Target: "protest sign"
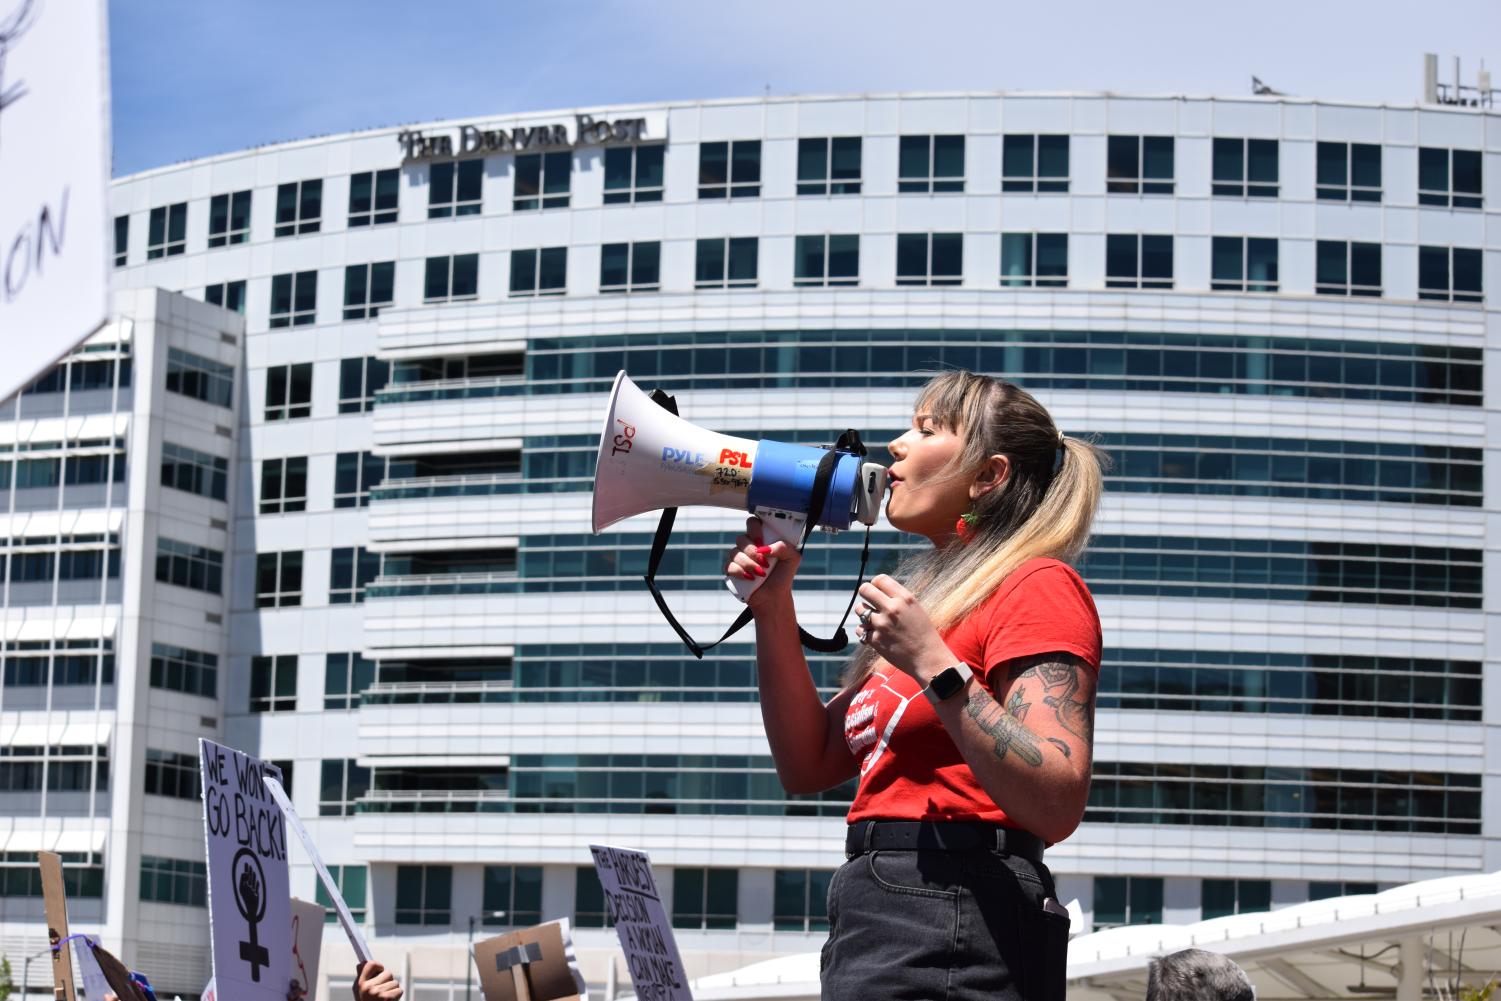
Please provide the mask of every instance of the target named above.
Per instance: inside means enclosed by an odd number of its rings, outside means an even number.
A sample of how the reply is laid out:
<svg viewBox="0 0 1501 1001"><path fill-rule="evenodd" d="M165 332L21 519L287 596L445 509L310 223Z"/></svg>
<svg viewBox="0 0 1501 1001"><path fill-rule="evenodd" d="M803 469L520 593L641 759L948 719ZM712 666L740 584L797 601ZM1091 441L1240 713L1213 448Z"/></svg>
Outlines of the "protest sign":
<svg viewBox="0 0 1501 1001"><path fill-rule="evenodd" d="M373 961L373 956L336 883L323 862L314 842L294 809L279 780L279 776L273 777L268 774L265 783L266 788L281 809L289 825L297 835L315 868L317 874L334 907L337 916L355 953L359 964Z"/></svg>
<svg viewBox="0 0 1501 1001"><path fill-rule="evenodd" d="M301 900L294 897L291 901L293 958L292 969L293 980L311 997L316 991L316 987L326 909L320 904Z"/></svg>
<svg viewBox="0 0 1501 1001"><path fill-rule="evenodd" d="M645 853L627 849L589 845L603 890L609 914L624 952L633 987L640 1001L691 1001L691 996L671 925L663 907L648 857Z"/></svg>
<svg viewBox="0 0 1501 1001"><path fill-rule="evenodd" d="M217 992L214 978L210 979L203 989L200 996L202 1001L217 1001Z"/></svg>
<svg viewBox="0 0 1501 1001"><path fill-rule="evenodd" d="M92 957L101 973L111 992L121 1001L146 1001L146 994L135 982L126 966L94 940L85 939Z"/></svg>
<svg viewBox="0 0 1501 1001"><path fill-rule="evenodd" d="M104 998L110 989L93 951L91 942L85 935L78 935L73 938L80 942L77 952L79 969L85 995L89 998Z"/></svg>
<svg viewBox="0 0 1501 1001"><path fill-rule="evenodd" d="M65 892L60 854L39 850L38 857L44 902L44 912L48 928L48 938L51 949L55 1001L75 1001L76 995L73 979Z"/></svg>
<svg viewBox="0 0 1501 1001"><path fill-rule="evenodd" d="M291 915L285 821L280 807L268 794L262 777L281 778L278 767L209 740L199 739L207 855L211 954L215 981L225 995L239 1001L285 1001L292 974Z"/></svg>
<svg viewBox="0 0 1501 1001"><path fill-rule="evenodd" d="M107 320L109 278L107 190L110 158L105 4L100 0L8 0L0 5L0 342L8 364L0 368L0 400L13 395Z"/></svg>
<svg viewBox="0 0 1501 1001"><path fill-rule="evenodd" d="M481 994L485 1001L574 1001L584 993L584 984L571 954L567 920L561 920L489 938L473 944L474 958L480 977Z"/></svg>

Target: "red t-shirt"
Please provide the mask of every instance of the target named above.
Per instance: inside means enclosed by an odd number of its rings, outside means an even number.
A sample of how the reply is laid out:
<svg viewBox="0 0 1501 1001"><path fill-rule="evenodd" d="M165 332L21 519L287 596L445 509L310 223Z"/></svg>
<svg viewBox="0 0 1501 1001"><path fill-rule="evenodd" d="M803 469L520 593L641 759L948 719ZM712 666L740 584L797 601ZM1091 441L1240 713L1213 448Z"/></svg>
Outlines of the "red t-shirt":
<svg viewBox="0 0 1501 1001"><path fill-rule="evenodd" d="M862 689L852 698L845 717L845 738L852 753L861 759L859 787L847 817L850 822L868 819L940 820L978 820L1005 824L1006 816L982 788L915 679L883 661L878 661ZM1049 652L1074 653L1099 671L1102 643L1099 616L1086 585L1072 568L1059 560L1041 558L1028 561L1010 575L990 598L942 637L951 651L973 669L977 680L1000 700L1008 677L995 667L1013 659Z"/></svg>

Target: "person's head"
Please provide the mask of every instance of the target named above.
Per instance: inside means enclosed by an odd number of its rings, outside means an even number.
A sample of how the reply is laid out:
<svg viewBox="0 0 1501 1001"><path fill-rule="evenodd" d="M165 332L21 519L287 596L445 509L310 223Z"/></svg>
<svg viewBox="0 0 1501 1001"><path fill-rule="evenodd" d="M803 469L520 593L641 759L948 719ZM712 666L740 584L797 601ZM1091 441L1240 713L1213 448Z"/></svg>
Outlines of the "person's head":
<svg viewBox="0 0 1501 1001"><path fill-rule="evenodd" d="M929 538L934 548L904 562L896 573L923 603L937 628L950 626L989 597L1013 570L1035 556L1075 560L1085 547L1101 492L1103 455L1087 441L1062 435L1046 409L1025 390L1002 380L960 369L937 374L918 394L910 429L887 445L893 459L886 517L895 528ZM864 647L851 664L851 679L862 676L874 659ZM962 541L955 527L963 515L968 524Z"/></svg>
<svg viewBox="0 0 1501 1001"><path fill-rule="evenodd" d="M1244 970L1227 957L1200 949L1187 949L1152 960L1149 965L1146 1001L1255 1001L1255 990Z"/></svg>

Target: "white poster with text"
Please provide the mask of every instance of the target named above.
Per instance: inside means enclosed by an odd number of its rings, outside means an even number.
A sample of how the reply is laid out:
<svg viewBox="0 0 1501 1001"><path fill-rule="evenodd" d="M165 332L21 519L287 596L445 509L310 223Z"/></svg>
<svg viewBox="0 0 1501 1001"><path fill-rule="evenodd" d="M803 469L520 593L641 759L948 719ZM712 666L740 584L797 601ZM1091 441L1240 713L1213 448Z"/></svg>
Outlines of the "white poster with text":
<svg viewBox="0 0 1501 1001"><path fill-rule="evenodd" d="M226 997L241 1001L285 1001L293 975L292 921L285 818L280 808L267 792L262 777L268 775L281 779L278 767L214 742L200 738L205 834L207 845L208 885L212 964L216 986Z"/></svg>
<svg viewBox="0 0 1501 1001"><path fill-rule="evenodd" d="M109 270L107 190L110 162L106 15L103 0L0 0L0 350L9 361L0 370L0 401L13 395L107 321Z"/></svg>
<svg viewBox="0 0 1501 1001"><path fill-rule="evenodd" d="M590 844L590 849L603 891L608 914L624 952L634 992L640 1001L693 1001L669 918L664 909L647 853L626 849Z"/></svg>

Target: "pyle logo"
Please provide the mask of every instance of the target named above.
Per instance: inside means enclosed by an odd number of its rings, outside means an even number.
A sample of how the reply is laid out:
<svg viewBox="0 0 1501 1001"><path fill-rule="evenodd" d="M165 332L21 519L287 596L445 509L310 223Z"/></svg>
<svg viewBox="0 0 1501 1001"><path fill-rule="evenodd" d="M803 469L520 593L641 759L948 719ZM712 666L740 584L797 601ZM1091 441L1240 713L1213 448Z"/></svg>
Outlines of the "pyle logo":
<svg viewBox="0 0 1501 1001"><path fill-rule="evenodd" d="M636 433L636 428L621 419L617 418L617 422L623 429L613 437L613 446L611 452L612 456L623 453L630 454L633 444L633 439Z"/></svg>
<svg viewBox="0 0 1501 1001"><path fill-rule="evenodd" d="M677 449L669 446L662 449L661 458L664 463L697 467L702 467L706 462L704 455L689 449Z"/></svg>
<svg viewBox="0 0 1501 1001"><path fill-rule="evenodd" d="M719 464L750 470L752 466L752 461L746 453L735 451L731 449L722 449L719 458Z"/></svg>

